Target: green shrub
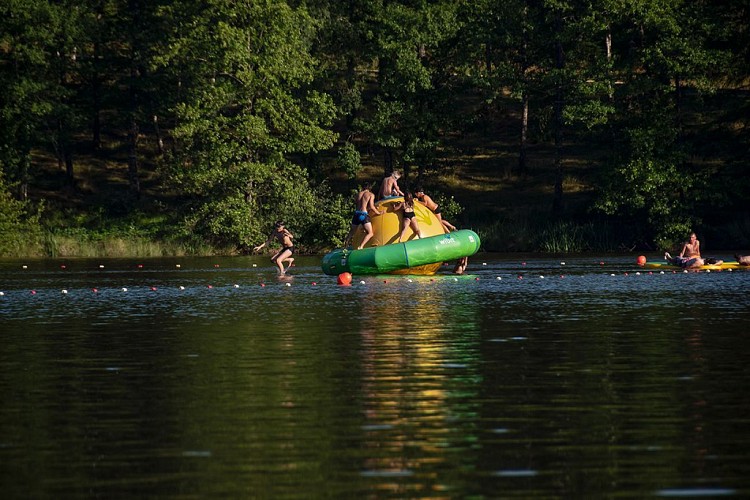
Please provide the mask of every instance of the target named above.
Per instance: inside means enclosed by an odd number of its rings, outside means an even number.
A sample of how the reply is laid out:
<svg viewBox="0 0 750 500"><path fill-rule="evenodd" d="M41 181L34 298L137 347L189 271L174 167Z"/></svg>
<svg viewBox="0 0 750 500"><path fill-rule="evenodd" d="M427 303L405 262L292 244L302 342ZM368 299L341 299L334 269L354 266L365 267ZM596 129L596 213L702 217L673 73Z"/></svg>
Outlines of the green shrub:
<svg viewBox="0 0 750 500"><path fill-rule="evenodd" d="M39 224L41 207L35 207L30 203L14 199L10 191L10 187L6 182L3 174L0 169L0 256L10 257L21 256L38 256L41 250L41 232Z"/></svg>

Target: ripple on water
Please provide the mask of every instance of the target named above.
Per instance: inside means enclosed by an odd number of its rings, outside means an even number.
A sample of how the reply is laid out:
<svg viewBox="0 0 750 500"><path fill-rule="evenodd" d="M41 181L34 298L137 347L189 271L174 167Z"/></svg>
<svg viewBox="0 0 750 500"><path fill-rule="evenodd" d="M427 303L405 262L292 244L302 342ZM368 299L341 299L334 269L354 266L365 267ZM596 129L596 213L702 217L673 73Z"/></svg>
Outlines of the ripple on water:
<svg viewBox="0 0 750 500"><path fill-rule="evenodd" d="M364 477L382 477L387 478L408 477L413 476L415 472L408 470L400 469L402 470L369 470L361 471L360 475Z"/></svg>
<svg viewBox="0 0 750 500"><path fill-rule="evenodd" d="M728 496L733 496L737 494L736 490L729 488L676 488L672 489L664 489L655 491L653 495L660 497L682 497L680 498L689 497L705 497Z"/></svg>
<svg viewBox="0 0 750 500"><path fill-rule="evenodd" d="M530 469L508 469L504 470L495 471L492 475L499 477L533 477L538 475L538 471Z"/></svg>

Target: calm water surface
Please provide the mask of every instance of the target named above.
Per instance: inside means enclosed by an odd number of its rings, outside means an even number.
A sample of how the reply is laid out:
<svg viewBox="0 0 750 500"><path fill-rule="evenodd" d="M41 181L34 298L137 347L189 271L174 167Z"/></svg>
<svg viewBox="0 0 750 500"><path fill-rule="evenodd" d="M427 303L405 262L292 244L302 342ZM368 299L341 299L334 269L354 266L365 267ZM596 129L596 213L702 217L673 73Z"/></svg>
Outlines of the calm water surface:
<svg viewBox="0 0 750 500"><path fill-rule="evenodd" d="M1 261L0 267L0 486L4 498L251 498L537 498L750 497L750 367L750 271L659 274L634 267L634 256L558 258L481 255L471 259L468 276L404 277L358 277L346 288L319 272L320 258L300 258L288 278L278 279L265 258L141 260Z"/></svg>

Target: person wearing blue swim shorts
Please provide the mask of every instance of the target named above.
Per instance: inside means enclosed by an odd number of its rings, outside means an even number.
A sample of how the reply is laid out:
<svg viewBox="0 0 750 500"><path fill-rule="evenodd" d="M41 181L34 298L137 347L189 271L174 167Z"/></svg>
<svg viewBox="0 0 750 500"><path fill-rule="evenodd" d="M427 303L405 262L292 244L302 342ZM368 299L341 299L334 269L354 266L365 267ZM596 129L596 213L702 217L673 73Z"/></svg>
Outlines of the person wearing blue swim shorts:
<svg viewBox="0 0 750 500"><path fill-rule="evenodd" d="M372 190L375 184L371 182L364 187L355 197L355 212L351 222L351 227L343 245L346 247L350 245L354 235L360 226L364 228L366 232L365 236L357 249L362 249L368 241L372 238L374 234L371 221L369 214L380 215L382 214L374 205L375 196Z"/></svg>

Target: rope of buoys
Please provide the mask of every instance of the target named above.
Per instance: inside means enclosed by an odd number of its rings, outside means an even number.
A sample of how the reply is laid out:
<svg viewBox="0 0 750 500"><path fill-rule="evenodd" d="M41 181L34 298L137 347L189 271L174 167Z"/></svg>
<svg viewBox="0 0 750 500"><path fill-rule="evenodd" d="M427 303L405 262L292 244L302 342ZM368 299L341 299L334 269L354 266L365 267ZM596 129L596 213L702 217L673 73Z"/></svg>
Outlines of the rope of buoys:
<svg viewBox="0 0 750 500"><path fill-rule="evenodd" d="M611 277L619 276L628 277L632 274L636 276L648 275L652 276L658 272L650 271L646 272L636 271L632 273L628 271L606 273ZM338 285L351 286L354 282L351 273L341 273L337 278ZM685 269L681 270L671 270L672 274L693 274L702 272L709 273L713 271L722 272L718 269L714 270ZM403 281L409 283L419 282L423 284L427 282L434 283L441 281L435 277L419 280L406 277ZM27 293L34 296L38 295L45 296L46 290L30 289ZM58 292L62 295L74 294L74 289L64 288ZM527 273L516 274L518 282L529 277ZM394 277L389 279L383 279L383 285L394 281L398 282L400 278ZM97 287L90 287L90 292L96 294L100 293L101 289ZM474 280L476 283L487 276L474 276ZM367 285L368 281L362 279L357 282L358 285ZM449 280L455 282L460 281L455 277L443 276ZM157 286L149 286L148 289L153 292L158 292ZM214 284L204 284L205 289L214 289ZM5 297L9 295L7 291L0 291L0 297ZM318 286L318 281L310 281L309 286ZM242 286L237 283L228 286L238 289ZM291 287L293 283L286 281L282 286ZM504 276L495 276L495 281L502 281ZM539 274L538 279L542 280L550 277ZM657 273L662 276L669 271L661 270ZM187 290L185 286L179 285L178 289L182 291ZM126 286L119 289L124 292L130 291ZM559 278L563 280L567 276L560 273ZM259 282L260 286L265 288L267 283ZM62 264L60 269L67 269L67 265ZM22 265L22 269L28 269L29 265ZM143 264L139 264L137 268L143 268ZM99 268L103 269L104 265L100 263ZM599 265L604 265L604 261L600 261ZM180 268L180 264L176 264L176 268ZM560 265L565 265L565 262L560 262ZM729 273L734 269L727 269ZM526 266L526 261L521 264ZM637 260L642 261L641 256ZM219 267L216 263L213 267ZM254 263L252 267L258 267Z"/></svg>

